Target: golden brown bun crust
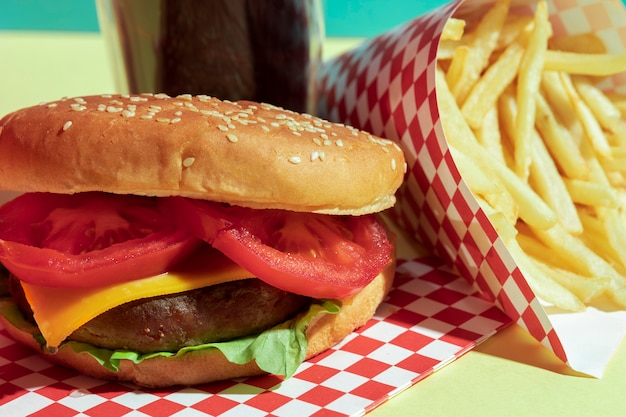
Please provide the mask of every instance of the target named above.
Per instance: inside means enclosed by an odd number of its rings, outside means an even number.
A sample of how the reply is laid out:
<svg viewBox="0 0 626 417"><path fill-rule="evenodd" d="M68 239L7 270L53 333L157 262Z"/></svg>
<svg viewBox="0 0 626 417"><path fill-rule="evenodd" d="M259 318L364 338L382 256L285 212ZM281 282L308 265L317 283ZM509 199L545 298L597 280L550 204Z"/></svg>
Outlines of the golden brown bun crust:
<svg viewBox="0 0 626 417"><path fill-rule="evenodd" d="M119 372L114 373L101 366L89 354L80 354L67 347L61 347L55 355L46 355L50 360L74 369L83 374L101 379L124 381L147 387L162 387L176 385L194 385L232 378L263 374L254 361L241 365L230 363L217 349L198 352L190 352L175 358L158 357L145 360L138 364L125 360L121 360ZM344 301L340 312L336 314L324 314L317 317L312 321L307 330L307 337L309 341L306 358L310 358L328 349L346 337L355 329L365 324L374 314L378 306L386 296L392 284L395 272L395 260L392 260L378 276L360 292ZM41 352L40 348L30 332L18 329L0 315L0 321L12 337L19 342Z"/></svg>
<svg viewBox="0 0 626 417"><path fill-rule="evenodd" d="M161 196L178 195L260 208L275 208L336 214L361 214L380 211L393 205L395 192L403 180L405 160L397 145L345 126L263 104L248 102L231 103L203 96L184 95L173 98L158 94L131 96L108 95L65 99L16 111L0 119L0 189L22 192L38 191L60 193L91 191Z"/></svg>

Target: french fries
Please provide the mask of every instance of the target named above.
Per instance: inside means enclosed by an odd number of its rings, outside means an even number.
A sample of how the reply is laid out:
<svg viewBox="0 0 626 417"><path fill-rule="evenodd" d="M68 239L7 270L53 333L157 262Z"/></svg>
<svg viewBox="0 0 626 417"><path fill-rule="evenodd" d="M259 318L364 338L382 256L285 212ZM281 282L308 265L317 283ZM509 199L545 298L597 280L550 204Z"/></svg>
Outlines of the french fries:
<svg viewBox="0 0 626 417"><path fill-rule="evenodd" d="M458 15L448 22L438 51L437 94L441 120L452 154L458 169L536 294L545 301L566 310L581 310L607 296L620 308L626 307L626 96L602 91L596 85L599 76L608 76L626 71L626 54L609 54L599 38L593 34L554 37L545 1L537 2L533 16L517 16L509 10L510 0L500 0L477 22L466 22Z"/></svg>

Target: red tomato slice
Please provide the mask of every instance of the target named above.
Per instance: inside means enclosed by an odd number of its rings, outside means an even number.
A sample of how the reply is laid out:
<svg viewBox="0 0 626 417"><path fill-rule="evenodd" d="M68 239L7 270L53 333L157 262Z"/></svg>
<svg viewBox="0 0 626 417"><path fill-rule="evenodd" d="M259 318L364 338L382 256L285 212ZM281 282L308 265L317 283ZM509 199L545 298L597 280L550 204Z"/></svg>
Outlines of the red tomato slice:
<svg viewBox="0 0 626 417"><path fill-rule="evenodd" d="M186 220L191 230L241 266L269 284L287 291L317 298L345 298L357 292L379 274L389 261L392 248L383 227L374 216L335 216L279 210L262 210L222 205L205 201L177 198L171 200L179 218Z"/></svg>
<svg viewBox="0 0 626 417"><path fill-rule="evenodd" d="M201 241L172 222L160 206L161 199L94 192L69 195L42 193L31 193L20 196L0 208L0 260L6 268L23 281L36 285L54 287L94 287L141 278L161 273L197 247Z"/></svg>

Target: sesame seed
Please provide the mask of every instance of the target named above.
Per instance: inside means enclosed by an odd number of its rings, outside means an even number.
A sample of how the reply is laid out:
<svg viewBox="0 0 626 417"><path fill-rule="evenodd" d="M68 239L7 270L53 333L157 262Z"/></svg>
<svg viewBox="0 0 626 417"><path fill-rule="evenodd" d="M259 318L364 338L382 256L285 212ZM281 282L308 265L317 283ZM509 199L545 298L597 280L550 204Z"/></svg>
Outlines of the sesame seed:
<svg viewBox="0 0 626 417"><path fill-rule="evenodd" d="M311 161L315 161L315 160L319 159L319 152L317 151L313 151L311 154Z"/></svg>
<svg viewBox="0 0 626 417"><path fill-rule="evenodd" d="M83 105L78 103L74 103L69 106L75 111L81 111L86 110L86 107Z"/></svg>
<svg viewBox="0 0 626 417"><path fill-rule="evenodd" d="M219 125L217 126L219 130L224 131L228 131L228 127L224 125Z"/></svg>
<svg viewBox="0 0 626 417"><path fill-rule="evenodd" d="M261 126L261 127L264 131L269 132L270 130L270 128L268 126L264 125Z"/></svg>
<svg viewBox="0 0 626 417"><path fill-rule="evenodd" d="M335 144L339 147L343 147L343 145L344 145L342 140L341 139L337 139L339 140L336 140Z"/></svg>
<svg viewBox="0 0 626 417"><path fill-rule="evenodd" d="M325 152L321 151L319 153L319 159L322 161L326 160L325 159Z"/></svg>
<svg viewBox="0 0 626 417"><path fill-rule="evenodd" d="M106 109L107 112L112 113L121 112L123 109L119 107L109 106L107 106Z"/></svg>
<svg viewBox="0 0 626 417"><path fill-rule="evenodd" d="M182 94L177 96L177 98L184 100L192 101L192 95L190 94Z"/></svg>
<svg viewBox="0 0 626 417"><path fill-rule="evenodd" d="M72 121L66 121L62 128L63 131L67 131L72 125Z"/></svg>
<svg viewBox="0 0 626 417"><path fill-rule="evenodd" d="M228 124L228 128L233 129L237 128L236 127L234 124L230 123Z"/></svg>
<svg viewBox="0 0 626 417"><path fill-rule="evenodd" d="M292 131L292 135L293 134L297 136L301 136L301 133L297 131Z"/></svg>
<svg viewBox="0 0 626 417"><path fill-rule="evenodd" d="M131 117L135 116L135 111L125 110L122 112L122 116L127 117Z"/></svg>
<svg viewBox="0 0 626 417"><path fill-rule="evenodd" d="M46 106L49 108L53 108L57 107L58 104L56 103L51 103Z"/></svg>
<svg viewBox="0 0 626 417"><path fill-rule="evenodd" d="M230 133L226 135L229 141L233 143L239 142L237 141L239 140L238 137L236 135Z"/></svg>
<svg viewBox="0 0 626 417"><path fill-rule="evenodd" d="M332 141L328 139L325 139L323 142L324 146L328 146L332 145Z"/></svg>
<svg viewBox="0 0 626 417"><path fill-rule="evenodd" d="M173 123L177 123L181 121L181 118L180 117L176 117L172 119L171 119L170 123L175 124Z"/></svg>
<svg viewBox="0 0 626 417"><path fill-rule="evenodd" d="M175 114L175 116L180 116L182 115L182 111L177 111L173 114Z"/></svg>
<svg viewBox="0 0 626 417"><path fill-rule="evenodd" d="M321 140L318 138L316 137L312 139L315 144L319 146L323 145L322 144Z"/></svg>
<svg viewBox="0 0 626 417"><path fill-rule="evenodd" d="M320 136L322 139L327 140L329 139L328 135L324 133L323 132Z"/></svg>
<svg viewBox="0 0 626 417"><path fill-rule="evenodd" d="M278 114L274 117L278 120L283 120L287 118L287 116L283 114Z"/></svg>
<svg viewBox="0 0 626 417"><path fill-rule="evenodd" d="M189 167L195 162L195 158L191 157L188 157L184 159L182 163L184 167Z"/></svg>
<svg viewBox="0 0 626 417"><path fill-rule="evenodd" d="M139 116L143 119L144 119L148 120L153 118L153 115L151 114L147 114L149 115L145 115Z"/></svg>
<svg viewBox="0 0 626 417"><path fill-rule="evenodd" d="M395 159L392 159L391 162L391 167L393 171L394 169L394 172L397 168L397 163Z"/></svg>
<svg viewBox="0 0 626 417"><path fill-rule="evenodd" d="M295 155L288 158L288 161L293 164L300 164L302 161L301 157Z"/></svg>
<svg viewBox="0 0 626 417"><path fill-rule="evenodd" d="M166 123L170 123L170 119L169 118L159 117L157 118L156 119L157 122Z"/></svg>

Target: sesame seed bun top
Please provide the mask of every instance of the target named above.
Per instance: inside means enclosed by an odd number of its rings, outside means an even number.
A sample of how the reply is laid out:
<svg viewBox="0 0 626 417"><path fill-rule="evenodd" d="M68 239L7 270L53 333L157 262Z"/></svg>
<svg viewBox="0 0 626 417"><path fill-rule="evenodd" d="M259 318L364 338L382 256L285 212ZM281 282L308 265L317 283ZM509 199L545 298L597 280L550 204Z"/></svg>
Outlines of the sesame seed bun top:
<svg viewBox="0 0 626 417"><path fill-rule="evenodd" d="M64 99L16 111L0 119L0 188L8 191L70 193L92 191L159 196L177 195L223 202L256 208L274 208L335 214L362 214L380 211L393 205L395 192L403 180L406 164L401 150L392 142L352 128L265 104L250 102L228 102L205 96L182 95L174 98L159 94L106 95Z"/></svg>

